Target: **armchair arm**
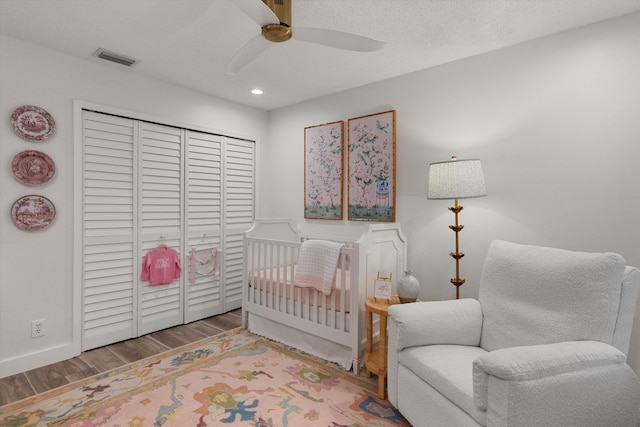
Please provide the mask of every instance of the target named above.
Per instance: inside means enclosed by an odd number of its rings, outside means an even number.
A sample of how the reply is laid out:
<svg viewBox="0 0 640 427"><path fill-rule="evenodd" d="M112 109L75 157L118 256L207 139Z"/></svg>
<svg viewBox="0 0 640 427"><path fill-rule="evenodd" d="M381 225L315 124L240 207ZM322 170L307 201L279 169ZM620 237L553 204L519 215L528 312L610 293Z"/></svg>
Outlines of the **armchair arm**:
<svg viewBox="0 0 640 427"><path fill-rule="evenodd" d="M534 418L539 425L581 425L576 419L599 425L596 419L608 420L603 425L626 425L630 422L635 425L638 419L637 399L640 393L640 383L626 362L626 356L613 346L597 341L574 341L561 343L507 348L490 352L473 361L474 403L481 411L487 411L487 425L502 425L507 420L515 425L527 425Z"/></svg>
<svg viewBox="0 0 640 427"><path fill-rule="evenodd" d="M388 356L387 369L388 399L397 408L398 376L398 353L405 348L416 346L439 344L454 344L479 346L482 326L482 312L478 300L468 299L430 302L418 302L407 304L401 304L390 306L388 310Z"/></svg>
<svg viewBox="0 0 640 427"><path fill-rule="evenodd" d="M413 346L445 344L479 346L482 327L482 312L479 302L473 299L462 299L456 300L421 302L389 306L388 313L389 319L395 323L397 331L394 346L397 351Z"/></svg>

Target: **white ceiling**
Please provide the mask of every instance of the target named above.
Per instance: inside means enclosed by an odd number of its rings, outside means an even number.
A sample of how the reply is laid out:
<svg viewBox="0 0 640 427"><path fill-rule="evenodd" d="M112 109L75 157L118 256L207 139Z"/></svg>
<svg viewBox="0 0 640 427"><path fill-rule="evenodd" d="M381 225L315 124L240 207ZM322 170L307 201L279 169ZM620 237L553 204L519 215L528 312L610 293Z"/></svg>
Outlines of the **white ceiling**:
<svg viewBox="0 0 640 427"><path fill-rule="evenodd" d="M387 42L383 50L366 53L344 51L294 40L272 45L256 59L235 75L226 74L227 64L236 51L260 32L259 26L240 11L231 0L0 0L0 33L110 66L149 76L265 110L278 108L470 56L634 12L640 11L640 0L293 0L292 15L294 34L296 26L316 27L349 32ZM99 47L136 58L141 61L131 69L93 57L92 53ZM253 86L262 88L265 94L257 97L248 92Z"/></svg>

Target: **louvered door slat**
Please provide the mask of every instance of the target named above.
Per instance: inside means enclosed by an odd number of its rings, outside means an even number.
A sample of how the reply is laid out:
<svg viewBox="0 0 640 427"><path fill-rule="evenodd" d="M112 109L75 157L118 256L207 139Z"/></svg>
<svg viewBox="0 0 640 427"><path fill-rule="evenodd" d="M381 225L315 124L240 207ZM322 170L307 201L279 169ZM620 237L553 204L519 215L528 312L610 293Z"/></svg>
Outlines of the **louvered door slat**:
<svg viewBox="0 0 640 427"><path fill-rule="evenodd" d="M135 121L84 111L83 116L83 182L84 199L83 210L83 350L89 349L136 336L134 285L137 281L135 276L136 270L132 264L134 241L134 225L132 213L134 202L134 143Z"/></svg>
<svg viewBox="0 0 640 427"><path fill-rule="evenodd" d="M224 177L224 207L224 220L225 252L224 263L225 269L224 308L225 312L240 307L242 302L243 274L244 267L243 254L243 242L244 232L249 229L253 222L254 218L255 195L254 191L255 175L255 142L225 138Z"/></svg>
<svg viewBox="0 0 640 427"><path fill-rule="evenodd" d="M140 261L148 251L163 243L176 250L180 255L182 242L182 182L181 178L182 164L181 152L183 141L182 129L148 123L140 123L140 149L139 184L140 192L139 215L139 225L141 246ZM182 295L181 288L184 274L170 284L153 286L147 281L139 283L140 307L138 315L138 334L142 335L182 323Z"/></svg>
<svg viewBox="0 0 640 427"><path fill-rule="evenodd" d="M186 203L188 250L193 251L187 259L187 274L192 270L186 289L185 323L222 313L221 288L221 276L213 274L212 269L207 267L206 261L212 261L213 249L221 247L221 218L220 213L221 189L221 136L192 131L187 131L186 172Z"/></svg>

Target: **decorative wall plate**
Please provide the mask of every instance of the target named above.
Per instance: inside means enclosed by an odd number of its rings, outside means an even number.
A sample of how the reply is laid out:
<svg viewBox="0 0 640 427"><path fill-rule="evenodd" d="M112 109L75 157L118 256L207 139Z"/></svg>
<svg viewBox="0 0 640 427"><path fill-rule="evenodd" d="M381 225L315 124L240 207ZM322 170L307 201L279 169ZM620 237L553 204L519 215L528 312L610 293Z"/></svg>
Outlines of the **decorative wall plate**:
<svg viewBox="0 0 640 427"><path fill-rule="evenodd" d="M40 195L27 195L15 201L11 209L12 218L17 227L24 230L31 231L39 230L47 227L54 219L56 215L56 211L55 207L51 201L45 197Z"/></svg>
<svg viewBox="0 0 640 427"><path fill-rule="evenodd" d="M54 119L46 110L35 106L26 105L16 108L11 115L11 124L16 134L26 140L36 142L41 142L47 139L54 133L56 128Z"/></svg>
<svg viewBox="0 0 640 427"><path fill-rule="evenodd" d="M47 154L34 150L27 150L19 153L14 156L11 162L11 169L16 179L25 185L36 186L44 184L50 181L55 174L56 170L53 160Z"/></svg>

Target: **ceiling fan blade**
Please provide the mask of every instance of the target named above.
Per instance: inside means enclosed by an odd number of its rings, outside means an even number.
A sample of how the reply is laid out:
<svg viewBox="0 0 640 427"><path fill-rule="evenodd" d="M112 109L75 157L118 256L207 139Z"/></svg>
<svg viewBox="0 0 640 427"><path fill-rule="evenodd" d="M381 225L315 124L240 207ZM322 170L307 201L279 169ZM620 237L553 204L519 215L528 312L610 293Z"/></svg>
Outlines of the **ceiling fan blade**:
<svg viewBox="0 0 640 427"><path fill-rule="evenodd" d="M365 52L369 52L382 49L387 43L350 33L326 29L303 27L293 27L292 32L292 38L298 40L332 47L347 50Z"/></svg>
<svg viewBox="0 0 640 427"><path fill-rule="evenodd" d="M270 24L279 24L280 22L279 18L274 13L262 0L231 0L231 3L238 7L241 10L261 27Z"/></svg>
<svg viewBox="0 0 640 427"><path fill-rule="evenodd" d="M227 68L227 74L234 74L238 72L268 48L272 44L261 35L258 35L245 44L231 59Z"/></svg>

